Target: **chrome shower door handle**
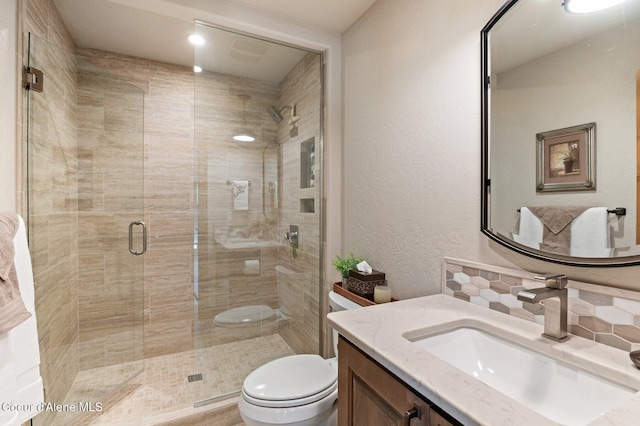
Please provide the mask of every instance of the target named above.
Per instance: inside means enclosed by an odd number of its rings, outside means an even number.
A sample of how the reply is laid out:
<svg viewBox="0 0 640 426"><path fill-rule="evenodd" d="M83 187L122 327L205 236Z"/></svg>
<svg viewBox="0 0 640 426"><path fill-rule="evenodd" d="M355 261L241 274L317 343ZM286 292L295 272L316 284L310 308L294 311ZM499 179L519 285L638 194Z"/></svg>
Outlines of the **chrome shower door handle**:
<svg viewBox="0 0 640 426"><path fill-rule="evenodd" d="M147 229L145 223L142 221L135 221L130 223L129 228L129 250L131 254L136 255L141 255L145 253L147 249ZM143 241L142 244L142 251L133 249L133 230L134 226L142 226L143 233L142 234Z"/></svg>

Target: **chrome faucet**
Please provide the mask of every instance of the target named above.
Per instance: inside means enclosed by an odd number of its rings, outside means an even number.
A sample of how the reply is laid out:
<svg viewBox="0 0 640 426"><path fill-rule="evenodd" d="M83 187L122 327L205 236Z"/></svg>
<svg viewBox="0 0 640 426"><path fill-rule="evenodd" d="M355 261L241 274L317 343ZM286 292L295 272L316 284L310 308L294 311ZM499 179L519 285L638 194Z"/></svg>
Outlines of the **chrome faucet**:
<svg viewBox="0 0 640 426"><path fill-rule="evenodd" d="M560 274L545 274L535 276L534 279L544 281L546 287L520 291L517 296L518 300L530 303L537 303L544 299L544 332L542 336L559 342L567 340L567 320L568 302L567 279L566 275Z"/></svg>
<svg viewBox="0 0 640 426"><path fill-rule="evenodd" d="M294 225L290 225L290 231L285 233L284 237L289 243L292 248L298 248L299 235L298 232L298 226Z"/></svg>

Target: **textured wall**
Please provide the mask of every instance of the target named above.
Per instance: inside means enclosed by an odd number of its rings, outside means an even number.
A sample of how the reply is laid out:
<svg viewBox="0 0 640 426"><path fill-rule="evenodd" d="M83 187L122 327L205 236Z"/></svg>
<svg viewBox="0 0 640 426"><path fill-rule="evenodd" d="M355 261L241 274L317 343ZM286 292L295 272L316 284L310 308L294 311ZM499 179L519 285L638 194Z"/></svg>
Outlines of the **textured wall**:
<svg viewBox="0 0 640 426"><path fill-rule="evenodd" d="M405 298L439 292L440 260L444 255L502 265L513 265L536 272L564 272L574 279L638 288L637 278L640 268L575 268L538 261L511 252L488 241L480 232L480 30L502 4L502 0L485 1L457 0L447 2L410 0L399 3L389 0L380 0L344 34L343 53L344 79L344 179L343 183L345 250L367 258L375 268L386 272L395 297Z"/></svg>
<svg viewBox="0 0 640 426"><path fill-rule="evenodd" d="M427 1L407 1L400 7L393 1L383 0L377 2L360 20L345 33L343 46L345 127L344 156L345 250L367 259L374 268L385 272L395 297L404 298L439 292L440 257L454 252L459 257L476 258L480 243L479 226L479 156L480 152L479 31L502 1L478 2L467 0L449 2Z"/></svg>

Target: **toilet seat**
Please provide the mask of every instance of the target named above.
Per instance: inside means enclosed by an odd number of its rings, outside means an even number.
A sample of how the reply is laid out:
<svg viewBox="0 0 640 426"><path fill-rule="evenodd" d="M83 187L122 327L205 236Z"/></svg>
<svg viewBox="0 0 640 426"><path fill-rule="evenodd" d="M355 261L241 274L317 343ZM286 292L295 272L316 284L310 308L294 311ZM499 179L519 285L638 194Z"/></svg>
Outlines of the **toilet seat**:
<svg viewBox="0 0 640 426"><path fill-rule="evenodd" d="M264 305L251 305L231 309L218 314L214 318L214 323L217 325L238 325L250 323L255 323L269 319L276 315L276 311L268 306Z"/></svg>
<svg viewBox="0 0 640 426"><path fill-rule="evenodd" d="M333 393L337 388L337 372L334 365L318 355L307 354L303 355L294 355L274 360L260 367L247 376L243 384L242 397L248 402L257 406L274 408L295 407L312 403L322 399Z"/></svg>
<svg viewBox="0 0 640 426"><path fill-rule="evenodd" d="M337 383L334 383L332 386L314 395L303 398L288 400L276 401L253 398L243 392L242 397L249 403L258 406L268 408L292 408L307 405L320 400L332 394L337 388Z"/></svg>

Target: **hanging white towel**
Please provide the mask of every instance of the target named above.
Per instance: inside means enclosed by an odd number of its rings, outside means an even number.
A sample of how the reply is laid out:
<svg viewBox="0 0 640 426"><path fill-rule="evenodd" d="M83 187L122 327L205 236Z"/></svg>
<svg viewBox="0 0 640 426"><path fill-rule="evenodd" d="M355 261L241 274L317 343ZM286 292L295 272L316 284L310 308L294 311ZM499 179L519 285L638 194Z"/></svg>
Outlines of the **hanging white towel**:
<svg viewBox="0 0 640 426"><path fill-rule="evenodd" d="M31 316L27 309L20 293L19 282L16 272L15 263L15 247L14 240L19 227L18 215L14 213L0 213L0 334L7 332L23 322Z"/></svg>
<svg viewBox="0 0 640 426"><path fill-rule="evenodd" d="M611 247L607 207L593 207L588 209L580 215L574 219L571 225L571 242L570 251L572 256L585 257L610 257L613 251Z"/></svg>
<svg viewBox="0 0 640 426"><path fill-rule="evenodd" d="M234 210L248 210L249 206L249 181L245 180L236 180L232 182L232 186L233 206Z"/></svg>
<svg viewBox="0 0 640 426"><path fill-rule="evenodd" d="M513 237L516 242L538 250L543 239L543 225L541 220L532 213L530 209L526 207L522 207L520 210L520 215L519 234L514 234Z"/></svg>
<svg viewBox="0 0 640 426"><path fill-rule="evenodd" d="M1 336L0 341L0 389L0 401L16 406L20 403L20 408L15 410L0 410L0 423L4 426L18 426L35 416L41 409L44 401L43 384L39 369L40 358L34 299L34 285L31 261L28 246L24 221L19 216L19 227L14 239L15 256L14 261L16 274L18 279L20 292L26 308L32 314L28 319Z"/></svg>
<svg viewBox="0 0 640 426"><path fill-rule="evenodd" d="M16 370L13 361L13 355L11 349L9 337L7 333L0 334L0 385L0 403L7 401L8 402L16 401L17 395ZM8 424L16 417L16 413L14 411L4 410L0 406L0 425Z"/></svg>

